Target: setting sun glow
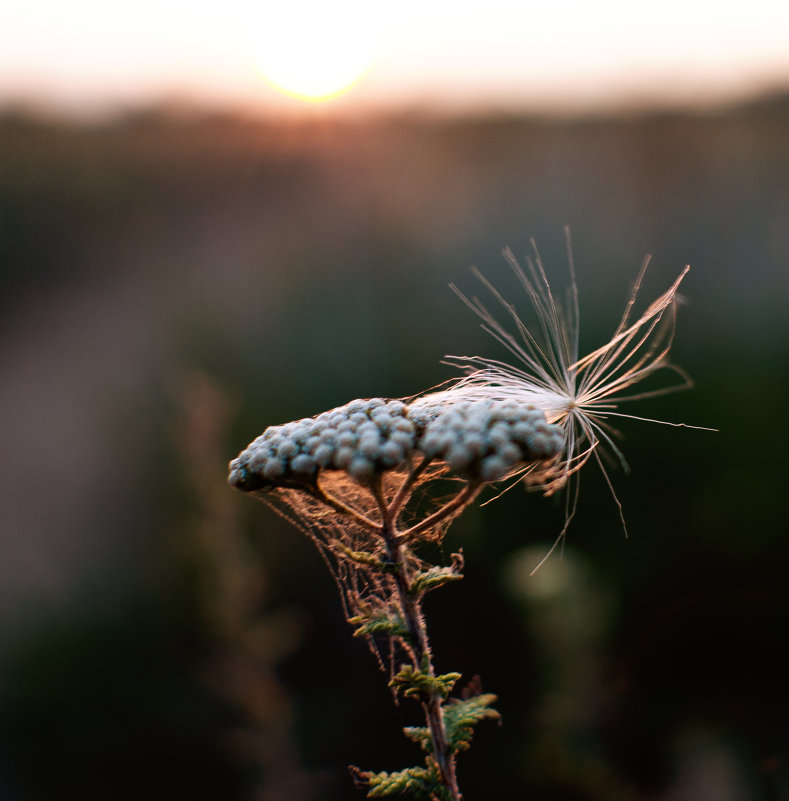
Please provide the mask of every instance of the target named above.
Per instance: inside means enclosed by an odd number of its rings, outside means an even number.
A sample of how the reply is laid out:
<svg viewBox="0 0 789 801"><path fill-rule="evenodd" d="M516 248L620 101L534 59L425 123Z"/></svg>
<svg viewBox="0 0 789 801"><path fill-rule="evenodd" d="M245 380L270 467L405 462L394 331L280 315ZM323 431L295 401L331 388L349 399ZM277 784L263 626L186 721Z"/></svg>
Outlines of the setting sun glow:
<svg viewBox="0 0 789 801"><path fill-rule="evenodd" d="M254 46L256 63L267 82L279 91L302 100L317 102L334 98L352 88L370 67L374 58L378 36L378 28L369 3L352 0L329 3L302 0L283 4L276 8L268 7L265 17L261 19Z"/></svg>

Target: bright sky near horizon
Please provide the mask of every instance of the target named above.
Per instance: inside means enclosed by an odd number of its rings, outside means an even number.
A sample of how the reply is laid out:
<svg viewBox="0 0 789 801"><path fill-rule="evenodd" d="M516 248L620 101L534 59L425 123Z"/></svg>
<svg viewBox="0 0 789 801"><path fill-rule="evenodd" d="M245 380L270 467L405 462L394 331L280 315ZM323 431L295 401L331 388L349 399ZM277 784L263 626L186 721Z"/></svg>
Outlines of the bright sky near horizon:
<svg viewBox="0 0 789 801"><path fill-rule="evenodd" d="M0 13L0 103L52 104L62 108L87 111L169 100L193 101L259 109L296 110L307 96L344 109L412 105L445 107L566 108L655 100L674 102L726 99L754 90L789 88L789 0L668 0L641 2L630 0L569 0L539 3L490 0L484 3L402 0L396 4L356 0L290 0L286 2L138 0L134 3L108 3L104 0L27 0L8 4Z"/></svg>

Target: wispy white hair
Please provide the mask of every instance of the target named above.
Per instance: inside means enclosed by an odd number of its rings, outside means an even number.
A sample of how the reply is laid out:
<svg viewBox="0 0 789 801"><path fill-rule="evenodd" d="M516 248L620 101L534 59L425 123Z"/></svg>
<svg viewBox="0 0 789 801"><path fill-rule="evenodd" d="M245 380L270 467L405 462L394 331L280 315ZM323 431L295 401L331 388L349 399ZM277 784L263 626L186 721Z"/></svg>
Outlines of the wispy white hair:
<svg viewBox="0 0 789 801"><path fill-rule="evenodd" d="M538 485L547 495L568 487L564 534L575 511L578 495L578 471L591 459L595 459L616 502L623 525L622 509L600 455L608 449L626 470L626 459L614 440L617 433L608 421L614 417L626 417L671 425L683 425L618 412L619 404L665 393L691 385L688 377L667 360L673 337L679 286L689 269L687 265L668 289L636 317L634 307L649 260L645 258L621 319L609 341L581 358L579 352L579 307L577 287L568 237L568 258L570 266L570 285L564 305L552 293L540 255L532 241L533 253L524 270L508 249L504 256L525 291L536 314L537 328L532 331L517 314L514 308L484 276L474 269L477 277L506 312L511 327L504 326L477 297L468 298L453 285L452 289L482 319L482 326L514 356L516 364L480 357L447 357L446 363L460 367L466 373L447 389L424 396L424 401L451 403L481 398L510 399L531 403L543 411L548 421L562 426L564 437L563 453L550 470L532 476L527 468L522 474L525 480ZM661 388L633 394L626 391L658 370L671 369L679 380Z"/></svg>

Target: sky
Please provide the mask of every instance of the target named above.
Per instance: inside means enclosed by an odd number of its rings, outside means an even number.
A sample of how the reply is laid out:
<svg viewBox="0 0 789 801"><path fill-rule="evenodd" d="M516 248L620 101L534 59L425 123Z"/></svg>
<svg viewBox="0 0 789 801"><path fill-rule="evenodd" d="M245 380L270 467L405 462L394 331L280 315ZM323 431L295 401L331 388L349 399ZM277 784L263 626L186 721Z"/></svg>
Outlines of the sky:
<svg viewBox="0 0 789 801"><path fill-rule="evenodd" d="M322 105L346 108L407 106L499 108L574 108L634 102L715 102L762 90L789 87L789 3L784 0L663 0L655 2L569 0L539 3L490 0L484 3L401 0L395 4L355 0L270 2L182 0L137 0L133 3L92 0L28 0L5 3L0 15L0 103L50 104L70 110L97 110L171 100L290 111L306 104L304 94L320 90Z"/></svg>

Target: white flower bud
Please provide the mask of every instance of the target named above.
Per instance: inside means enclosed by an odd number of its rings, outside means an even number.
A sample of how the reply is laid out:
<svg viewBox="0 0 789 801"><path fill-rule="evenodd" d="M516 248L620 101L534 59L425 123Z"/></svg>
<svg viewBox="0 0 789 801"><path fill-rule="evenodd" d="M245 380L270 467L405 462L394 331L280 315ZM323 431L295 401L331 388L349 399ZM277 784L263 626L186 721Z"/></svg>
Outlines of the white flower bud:
<svg viewBox="0 0 789 801"><path fill-rule="evenodd" d="M523 461L523 455L521 450L517 445L510 441L505 443L498 447L496 449L495 453L506 463L511 466Z"/></svg>
<svg viewBox="0 0 789 801"><path fill-rule="evenodd" d="M551 439L546 434L540 433L534 433L527 439L527 443L529 450L533 455L538 457L543 454L549 452Z"/></svg>
<svg viewBox="0 0 789 801"><path fill-rule="evenodd" d="M359 439L357 449L360 454L371 460L375 460L379 458L381 451L381 442L380 438L377 434L372 436L366 435Z"/></svg>
<svg viewBox="0 0 789 801"><path fill-rule="evenodd" d="M394 416L399 416L403 415L407 412L407 408L406 404L401 401L397 400L390 400L386 405L387 410Z"/></svg>
<svg viewBox="0 0 789 801"><path fill-rule="evenodd" d="M266 460L262 473L263 473L264 477L270 480L276 480L283 476L285 472L285 462L281 459L272 457Z"/></svg>
<svg viewBox="0 0 789 801"><path fill-rule="evenodd" d="M368 459L360 455L356 455L352 459L347 469L349 474L355 479L361 483L366 483L371 479L374 473L374 467L372 462Z"/></svg>
<svg viewBox="0 0 789 801"><path fill-rule="evenodd" d="M533 421L527 420L521 420L514 423L511 427L513 438L519 442L525 443L532 434L535 433L535 426Z"/></svg>
<svg viewBox="0 0 789 801"><path fill-rule="evenodd" d="M314 450L313 459L318 467L327 467L331 463L334 452L334 448L327 444L322 443Z"/></svg>
<svg viewBox="0 0 789 801"><path fill-rule="evenodd" d="M380 447L380 460L384 467L395 467L404 461L405 457L405 452L403 448L394 441L389 440Z"/></svg>
<svg viewBox="0 0 789 801"><path fill-rule="evenodd" d="M291 470L295 473L303 476L310 475L315 471L315 462L308 454L298 454L292 458L290 464Z"/></svg>
<svg viewBox="0 0 789 801"><path fill-rule="evenodd" d="M414 431L414 424L407 417L398 417L393 421L392 428L393 432L404 432L413 435Z"/></svg>
<svg viewBox="0 0 789 801"><path fill-rule="evenodd" d="M470 431L464 439L464 444L466 448L473 457L480 457L487 451L487 444L483 435L475 431Z"/></svg>
<svg viewBox="0 0 789 801"><path fill-rule="evenodd" d="M327 422L333 427L337 428L347 417L340 411L338 410L334 410L327 414Z"/></svg>
<svg viewBox="0 0 789 801"><path fill-rule="evenodd" d="M352 448L346 446L344 447L339 447L335 452L333 461L336 468L339 469L347 469L354 457L354 452Z"/></svg>
<svg viewBox="0 0 789 801"><path fill-rule="evenodd" d="M502 479L508 470L508 465L499 456L491 455L484 458L481 463L480 476L485 482L493 482Z"/></svg>
<svg viewBox="0 0 789 801"><path fill-rule="evenodd" d="M320 435L320 439L322 443L333 446L336 442L339 435L339 433L336 428L326 428Z"/></svg>
<svg viewBox="0 0 789 801"><path fill-rule="evenodd" d="M464 445L457 444L450 448L446 456L446 460L455 471L460 472L465 471L472 462L474 457L470 450Z"/></svg>
<svg viewBox="0 0 789 801"><path fill-rule="evenodd" d="M495 447L501 446L511 441L512 437L509 426L505 423L501 422L496 422L491 427L488 433L488 441Z"/></svg>
<svg viewBox="0 0 789 801"><path fill-rule="evenodd" d="M360 440L366 437L370 437L379 438L379 428L372 420L367 420L359 426L357 432Z"/></svg>
<svg viewBox="0 0 789 801"><path fill-rule="evenodd" d="M249 470L253 472L259 472L263 470L266 460L270 457L264 448L257 448L253 449L249 449L243 453L246 454L246 465Z"/></svg>
<svg viewBox="0 0 789 801"><path fill-rule="evenodd" d="M413 450L414 446L414 436L413 431L409 432L402 430L396 430L391 433L388 441L396 444L401 447L405 451Z"/></svg>
<svg viewBox="0 0 789 801"><path fill-rule="evenodd" d="M420 444L421 449L425 454L427 456L432 458L438 456L443 451L444 445L444 439L442 434L438 432L429 431L423 438Z"/></svg>
<svg viewBox="0 0 789 801"><path fill-rule="evenodd" d="M353 448L358 440L357 433L346 430L341 430L336 441L338 446L343 447Z"/></svg>
<svg viewBox="0 0 789 801"><path fill-rule="evenodd" d="M321 437L314 434L307 438L305 443L305 447L306 451L310 453L314 453L316 449L322 442Z"/></svg>
<svg viewBox="0 0 789 801"><path fill-rule="evenodd" d="M283 438L277 448L277 456L281 458L288 458L294 455L298 451L298 447L294 440L289 438Z"/></svg>

